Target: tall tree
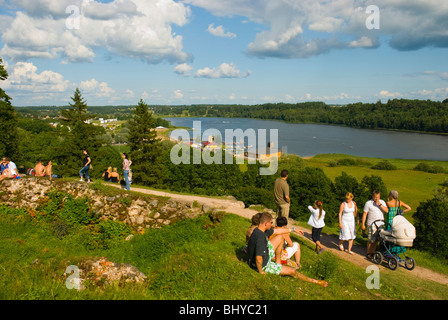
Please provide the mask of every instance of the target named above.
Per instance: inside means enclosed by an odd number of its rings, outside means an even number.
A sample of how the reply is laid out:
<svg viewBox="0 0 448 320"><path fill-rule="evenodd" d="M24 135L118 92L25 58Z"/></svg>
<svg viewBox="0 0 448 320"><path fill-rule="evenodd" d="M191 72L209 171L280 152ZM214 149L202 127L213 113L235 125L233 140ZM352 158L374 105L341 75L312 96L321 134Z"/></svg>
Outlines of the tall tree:
<svg viewBox="0 0 448 320"><path fill-rule="evenodd" d="M90 124L89 121L95 118L98 115L89 113L87 109L87 104L85 100L82 96L80 91L77 87L71 100L74 102L70 103L68 108L59 110L63 118L63 122L69 127L75 141L75 145L77 145L79 149L97 149L100 145L99 139L97 137L101 130L97 127Z"/></svg>
<svg viewBox="0 0 448 320"><path fill-rule="evenodd" d="M6 92L0 87L0 126L2 133L2 137L0 140L0 152L1 156L7 156L15 160L19 157L18 138L18 132L17 128L18 124L18 121L16 117L15 110L11 103L12 98L6 94ZM0 58L0 81L4 81L8 78L8 74L6 68L4 67L2 58Z"/></svg>
<svg viewBox="0 0 448 320"><path fill-rule="evenodd" d="M56 150L55 155L63 172L68 176L77 175L82 163L82 150L87 149L91 156L96 153L101 146L100 134L104 133L104 128L90 124L89 121L95 118L97 114L91 114L87 109L88 106L78 87L74 92L74 96L70 98L72 101L67 108L61 108L60 113L62 120L61 122L67 126L60 138L60 147Z"/></svg>
<svg viewBox="0 0 448 320"><path fill-rule="evenodd" d="M160 145L156 143L158 141L156 131L154 130L156 121L148 107L148 106L141 98L134 111L134 117L129 122L129 127L128 142L130 147L130 151L129 155L132 162L133 181L139 183L149 185L154 184L160 175L158 173L160 161L156 161L160 156Z"/></svg>

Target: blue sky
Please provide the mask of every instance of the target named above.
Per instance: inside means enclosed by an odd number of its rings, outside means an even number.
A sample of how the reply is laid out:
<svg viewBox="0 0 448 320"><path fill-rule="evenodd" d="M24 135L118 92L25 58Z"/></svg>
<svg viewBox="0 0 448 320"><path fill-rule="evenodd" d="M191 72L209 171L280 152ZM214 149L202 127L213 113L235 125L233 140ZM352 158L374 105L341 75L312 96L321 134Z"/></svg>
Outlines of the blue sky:
<svg viewBox="0 0 448 320"><path fill-rule="evenodd" d="M271 102L286 102L323 101L329 104L384 101L395 98L445 100L448 95L448 2L443 0L418 1L414 0L336 0L332 1L296 0L120 0L109 1L89 0L0 0L0 54L9 72L9 79L0 84L12 98L15 106L40 105L67 105L76 87L80 88L89 105L133 105L142 98L149 104L179 105L220 103L255 104ZM76 12L72 8L79 9L79 27L72 28ZM367 19L378 24L379 29L368 29L366 23ZM377 6L378 12L365 10L371 5Z"/></svg>

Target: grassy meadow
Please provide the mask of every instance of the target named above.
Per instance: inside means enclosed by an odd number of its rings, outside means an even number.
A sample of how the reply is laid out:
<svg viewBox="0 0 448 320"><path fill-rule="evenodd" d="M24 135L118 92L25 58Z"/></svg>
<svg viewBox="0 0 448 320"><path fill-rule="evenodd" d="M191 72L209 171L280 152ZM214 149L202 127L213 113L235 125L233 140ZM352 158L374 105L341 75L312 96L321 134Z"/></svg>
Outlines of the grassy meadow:
<svg viewBox="0 0 448 320"><path fill-rule="evenodd" d="M82 244L82 235L76 234L61 240L25 216L2 212L0 216L0 299L5 300L108 300L112 299L123 300L272 300L359 299L363 300L382 299L448 299L448 291L444 285L425 281L410 276L408 271L401 268L395 271L381 269L380 289L366 289L366 271L329 253L324 253L319 256L314 253L312 244L302 239L295 239L302 245L302 272L310 277L326 279L330 284L327 289L292 278L258 274L243 261L240 250L244 243L244 235L250 224L248 220L232 214L226 214L220 224L212 225L206 216L157 229L136 236L129 242L121 241L108 250L88 250ZM64 273L67 266L74 265L92 257L106 257L115 262L132 264L149 277L145 284L130 284L90 286L80 291L66 289Z"/></svg>
<svg viewBox="0 0 448 320"><path fill-rule="evenodd" d="M225 214L222 223L212 224L207 215L137 234L129 241L120 238L107 248L90 248L85 245L86 231L73 232L62 238L57 237L48 227L36 221L25 212L2 207L0 211L0 299L6 300L298 300L448 300L447 286L412 276L412 272L399 267L395 272L381 267L380 289L367 289L366 280L370 274L364 269L326 252L316 256L313 244L299 237L294 240L301 244L302 258L301 272L310 277L328 280L330 284L327 289L292 278L258 274L245 263L240 250L244 244L246 231L250 224L249 220L232 214ZM389 160L397 166L397 170L387 171L370 169L371 165L383 159L361 158L365 162L355 166L329 166L330 161L350 157L346 155L321 155L306 160L307 165L321 167L332 180L344 171L360 180L364 175L380 175L388 188L398 190L402 200L411 205L413 211L406 216L410 218L420 202L432 197L434 189L447 178L448 174L434 174L411 170L421 161L403 160ZM132 264L149 277L144 284L88 285L84 291L66 289L64 273L67 267L95 257L105 257L114 262ZM447 262L410 248L409 255L415 259L417 264L444 274L448 274ZM338 233L336 228L326 227L323 233ZM434 163L448 169L448 163L436 162ZM357 239L357 243L365 246L365 239ZM105 192L111 187L101 185Z"/></svg>
<svg viewBox="0 0 448 320"><path fill-rule="evenodd" d="M406 218L412 221L412 215L415 211L421 202L432 198L435 190L439 187L441 183L448 179L448 173L438 173L437 174L413 170L416 165L423 162L432 165L443 167L448 172L448 162L440 161L413 160L393 159L387 159L387 161L396 166L397 170L381 170L371 169L372 166L384 160L379 158L371 158L351 156L340 154L322 154L305 160L308 166L320 167L330 179L334 180L338 176L344 171L361 181L364 176L376 175L381 177L389 190L398 190L400 200L411 206L412 210L405 214ZM330 164L335 161L348 158L359 161L358 165L342 166L331 166ZM382 199L386 201L388 195L381 195Z"/></svg>

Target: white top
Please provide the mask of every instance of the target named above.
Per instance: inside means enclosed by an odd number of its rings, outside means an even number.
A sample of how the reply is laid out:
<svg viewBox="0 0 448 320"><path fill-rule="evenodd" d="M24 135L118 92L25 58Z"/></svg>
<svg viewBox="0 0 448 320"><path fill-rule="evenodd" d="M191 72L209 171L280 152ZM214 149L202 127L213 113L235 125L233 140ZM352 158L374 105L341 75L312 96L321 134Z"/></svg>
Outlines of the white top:
<svg viewBox="0 0 448 320"><path fill-rule="evenodd" d="M310 206L308 206L308 208L311 212L311 215L308 221L308 224L315 228L321 228L325 226L324 219L325 215L325 211L323 210L322 209L322 214L320 219L318 218L319 216L319 209L315 209L314 207Z"/></svg>
<svg viewBox="0 0 448 320"><path fill-rule="evenodd" d="M384 220L384 214L382 210L379 207L373 200L370 200L365 203L364 209L363 211L368 214L367 215L367 226L369 226L376 220ZM383 200L379 200L382 206L387 206L386 204Z"/></svg>
<svg viewBox="0 0 448 320"><path fill-rule="evenodd" d="M16 164L14 162L10 161L8 165L8 169L10 170L11 175L18 175Z"/></svg>
<svg viewBox="0 0 448 320"><path fill-rule="evenodd" d="M355 207L355 203L352 201L349 202L351 203L343 202L344 206L342 213L343 218L344 216L355 219L354 218ZM351 204L351 207L347 206L350 204Z"/></svg>

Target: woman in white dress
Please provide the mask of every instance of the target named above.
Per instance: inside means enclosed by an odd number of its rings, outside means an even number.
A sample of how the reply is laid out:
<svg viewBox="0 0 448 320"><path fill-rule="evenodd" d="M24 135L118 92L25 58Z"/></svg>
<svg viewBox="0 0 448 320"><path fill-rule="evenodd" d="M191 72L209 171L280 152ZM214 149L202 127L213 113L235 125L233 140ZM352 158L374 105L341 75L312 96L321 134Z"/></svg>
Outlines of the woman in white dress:
<svg viewBox="0 0 448 320"><path fill-rule="evenodd" d="M348 241L348 246L347 253L353 254L352 250L353 241L356 237L356 230L355 217L357 217L357 208L356 204L353 200L353 194L347 192L346 196L346 200L341 204L339 214L339 224L340 228L339 243L339 247L341 251L344 251L344 241ZM359 224L359 218L358 221Z"/></svg>

